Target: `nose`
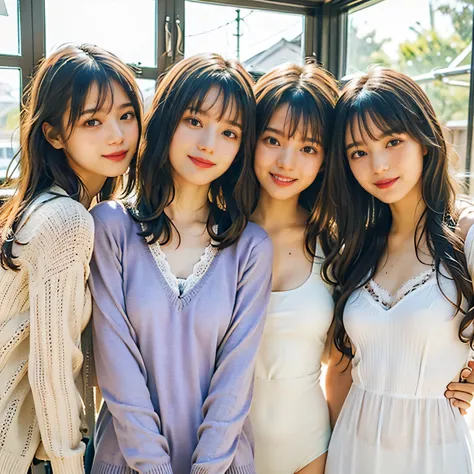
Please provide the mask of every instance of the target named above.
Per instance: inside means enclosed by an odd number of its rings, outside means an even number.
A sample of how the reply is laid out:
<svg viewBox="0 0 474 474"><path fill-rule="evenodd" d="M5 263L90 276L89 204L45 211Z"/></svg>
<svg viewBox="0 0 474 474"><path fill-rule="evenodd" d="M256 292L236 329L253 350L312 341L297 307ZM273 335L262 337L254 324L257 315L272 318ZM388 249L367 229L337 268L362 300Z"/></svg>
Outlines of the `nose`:
<svg viewBox="0 0 474 474"><path fill-rule="evenodd" d="M291 147L287 147L282 149L281 153L278 158L277 162L277 166L282 169L287 170L292 170L294 166L294 160L295 154L293 150Z"/></svg>
<svg viewBox="0 0 474 474"><path fill-rule="evenodd" d="M123 142L124 140L124 133L122 127L122 125L120 121L112 120L110 121L109 132L109 144L119 144Z"/></svg>
<svg viewBox="0 0 474 474"><path fill-rule="evenodd" d="M379 152L378 153L374 153L372 156L372 167L374 174L380 174L385 172L390 169L390 166L389 159L386 152Z"/></svg>
<svg viewBox="0 0 474 474"><path fill-rule="evenodd" d="M210 127L206 128L208 129L203 129L199 137L199 141L198 148L201 151L211 154L213 154L216 146L217 134L216 130L214 130Z"/></svg>

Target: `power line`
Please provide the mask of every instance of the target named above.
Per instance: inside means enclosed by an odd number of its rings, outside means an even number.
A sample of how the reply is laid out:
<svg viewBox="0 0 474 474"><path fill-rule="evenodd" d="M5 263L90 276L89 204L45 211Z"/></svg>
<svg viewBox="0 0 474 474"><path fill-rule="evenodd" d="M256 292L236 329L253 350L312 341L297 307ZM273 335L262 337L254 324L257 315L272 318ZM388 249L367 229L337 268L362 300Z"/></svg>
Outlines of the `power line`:
<svg viewBox="0 0 474 474"><path fill-rule="evenodd" d="M250 48L266 41L288 30L296 26L301 22L299 21L289 26L284 29L277 32L259 41L247 46L247 48Z"/></svg>
<svg viewBox="0 0 474 474"><path fill-rule="evenodd" d="M299 21L295 23L269 36L250 45L246 46L246 49L251 48L268 40L292 28L296 26L301 22Z"/></svg>
<svg viewBox="0 0 474 474"><path fill-rule="evenodd" d="M210 33L211 32L216 31L229 25L235 22L236 21L235 19L226 23L205 31L193 34L187 35L184 36L187 37L192 37L199 36ZM253 13L255 12L252 9L249 13L240 19L241 21L248 17Z"/></svg>

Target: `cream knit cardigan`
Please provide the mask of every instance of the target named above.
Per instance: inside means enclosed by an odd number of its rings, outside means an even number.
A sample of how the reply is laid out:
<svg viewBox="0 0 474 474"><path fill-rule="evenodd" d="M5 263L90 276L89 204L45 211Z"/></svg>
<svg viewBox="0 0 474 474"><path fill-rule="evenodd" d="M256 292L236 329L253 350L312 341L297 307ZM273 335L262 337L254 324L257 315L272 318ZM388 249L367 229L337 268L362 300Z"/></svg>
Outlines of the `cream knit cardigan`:
<svg viewBox="0 0 474 474"><path fill-rule="evenodd" d="M0 268L0 474L25 474L34 456L50 459L54 474L84 474L83 460L84 446L81 440L85 428L82 395L85 374L80 373L84 357L81 348L81 336L91 316L91 297L86 284L93 245L94 226L92 218L83 206L66 195L64 191L55 187L50 191L64 195L59 197L50 192L40 195L31 206L17 234L17 240L25 245L14 245L14 252L21 269L17 272Z"/></svg>

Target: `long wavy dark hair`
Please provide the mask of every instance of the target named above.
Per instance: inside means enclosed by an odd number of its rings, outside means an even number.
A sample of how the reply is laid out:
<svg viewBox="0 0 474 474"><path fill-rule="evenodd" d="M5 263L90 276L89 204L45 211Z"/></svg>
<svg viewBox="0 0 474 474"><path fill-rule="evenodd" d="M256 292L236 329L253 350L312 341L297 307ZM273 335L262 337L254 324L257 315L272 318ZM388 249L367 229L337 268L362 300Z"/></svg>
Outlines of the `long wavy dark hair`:
<svg viewBox="0 0 474 474"><path fill-rule="evenodd" d="M346 303L352 293L363 286L374 276L378 263L386 250L392 219L391 211L388 205L376 199L361 187L351 172L345 150L345 134L357 124L361 132L373 139L370 126L372 122L379 130L407 134L427 150L423 160L422 183L422 198L426 207L418 223L414 241L418 259L421 240L425 239L430 253L433 258L440 290L441 264L446 268L457 289L457 298L453 305L463 316L459 329L459 337L464 342L473 344L473 336L469 339L461 334L474 321L472 281L468 271L462 240L454 231L460 212L456 204L455 182L450 174L447 145L439 122L426 94L411 78L396 71L384 68L375 68L367 74L352 80L344 88L337 104L332 147L327 169L328 177L324 190L326 202L335 221L337 230L337 244L327 258L323 270L326 279L338 286L335 309L335 345L345 356L352 357L352 349L344 326L343 315ZM466 312L462 307L463 296L468 303L469 308Z"/></svg>
<svg viewBox="0 0 474 474"><path fill-rule="evenodd" d="M337 81L330 73L316 64L314 60L309 59L304 66L292 64L286 64L276 68L263 75L258 81L254 88L257 104L257 139L261 137L267 128L272 116L280 106L288 104L289 138L293 137L299 130L304 137L313 137L321 143L326 157L329 150L331 131L335 105L339 94ZM308 220L305 232L305 248L310 258L314 259L316 251L316 243L319 235L325 254L328 250L328 239L326 233L328 229L328 215L320 192L324 174L324 163L323 168L312 184L299 195L299 203L309 214Z"/></svg>
<svg viewBox="0 0 474 474"><path fill-rule="evenodd" d="M66 191L72 198L79 200L80 196L87 191L80 179L69 165L63 150L55 149L45 138L42 127L45 122L50 124L66 142L82 114L89 92L93 84L98 86L98 99L95 109L99 110L108 98L113 96L113 81L121 85L133 106L141 132L142 108L140 92L136 83L133 71L112 53L93 45L84 44L79 46L71 45L64 46L40 62L34 73L32 80L25 90L21 115L21 138L18 165L8 171L4 187L13 189L13 195L5 200L0 209L0 262L3 268L18 269L12 249L17 229L26 209L37 196L53 185L57 185ZM134 187L137 155L135 153L126 177L107 178L97 198L99 201L113 197L121 190L128 192ZM62 126L65 113L69 114L66 127ZM19 178L12 178L18 168Z"/></svg>
<svg viewBox="0 0 474 474"><path fill-rule="evenodd" d="M227 60L216 54L203 54L184 59L173 66L160 80L151 108L145 119L144 136L139 156L135 203L128 207L132 217L143 226L141 234L149 244L159 241L163 246L171 240L174 225L164 211L175 199L175 187L169 155L169 147L180 120L188 107L194 113L200 110L211 88L216 87L223 104L220 113L221 119L228 111L236 119L240 118L243 127L241 145L235 158L228 170L210 184L209 197L209 214L207 222L207 231L220 250L231 245L238 239L248 223L257 188L257 183L252 164L252 156L255 144L255 100L252 89L252 80L239 62ZM212 229L217 224L217 233Z"/></svg>

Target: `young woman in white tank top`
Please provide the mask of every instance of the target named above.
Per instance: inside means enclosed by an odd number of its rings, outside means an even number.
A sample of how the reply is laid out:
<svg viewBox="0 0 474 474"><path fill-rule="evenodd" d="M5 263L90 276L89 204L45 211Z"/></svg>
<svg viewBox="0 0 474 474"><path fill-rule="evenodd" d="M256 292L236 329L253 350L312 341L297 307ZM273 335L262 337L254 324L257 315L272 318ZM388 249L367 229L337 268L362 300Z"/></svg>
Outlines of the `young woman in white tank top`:
<svg viewBox="0 0 474 474"><path fill-rule="evenodd" d="M311 62L304 66L286 65L273 70L262 77L255 86L257 105L257 131L258 141L255 156L255 169L260 185L259 202L252 219L267 231L274 243L273 289L269 305L265 329L257 360L254 394L251 417L255 438L255 454L257 474L323 474L330 433L329 415L325 398L320 385L321 361L333 313L333 303L330 288L322 280L320 275L323 253L319 238L323 221L318 215L322 205L318 200L321 183L321 171L333 112L338 93L336 82L331 75Z"/></svg>

